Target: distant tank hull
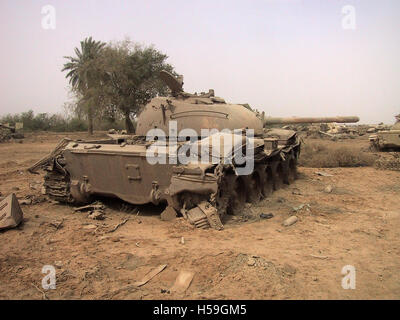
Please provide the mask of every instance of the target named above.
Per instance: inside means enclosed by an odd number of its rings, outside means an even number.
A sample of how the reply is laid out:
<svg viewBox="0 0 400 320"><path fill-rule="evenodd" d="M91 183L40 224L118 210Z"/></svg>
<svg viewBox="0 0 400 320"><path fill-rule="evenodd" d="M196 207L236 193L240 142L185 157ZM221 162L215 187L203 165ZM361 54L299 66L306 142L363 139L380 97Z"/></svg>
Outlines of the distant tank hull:
<svg viewBox="0 0 400 320"><path fill-rule="evenodd" d="M400 115L396 115L396 122L390 130L379 131L375 134L369 136L370 143L371 149L379 151L391 150L400 151Z"/></svg>
<svg viewBox="0 0 400 320"><path fill-rule="evenodd" d="M387 131L381 131L378 133L370 136L369 138L372 148L383 151L393 149L400 150L400 130L391 130Z"/></svg>

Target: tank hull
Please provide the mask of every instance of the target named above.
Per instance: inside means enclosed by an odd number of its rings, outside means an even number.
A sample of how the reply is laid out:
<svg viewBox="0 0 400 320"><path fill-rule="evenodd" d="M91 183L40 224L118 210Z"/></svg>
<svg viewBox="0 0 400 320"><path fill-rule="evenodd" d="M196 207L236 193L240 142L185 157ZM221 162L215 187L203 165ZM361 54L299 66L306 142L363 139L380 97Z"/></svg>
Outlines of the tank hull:
<svg viewBox="0 0 400 320"><path fill-rule="evenodd" d="M389 130L387 131L381 131L376 134L370 136L369 138L371 145L372 148L378 150L382 150L382 151L391 149L400 150L400 130Z"/></svg>
<svg viewBox="0 0 400 320"><path fill-rule="evenodd" d="M267 197L272 191L294 181L296 177L296 165L300 150L300 143L295 133L278 137L276 132L272 135L257 139L253 156L254 167L248 174L236 175L235 163L211 162L206 163L194 162L183 164L178 159L168 158L171 162L153 164L149 162L148 153L149 147L148 143L130 144L113 141L91 143L78 141L70 141L59 154L54 156L45 179L46 192L50 198L58 201L78 204L87 203L99 196L117 198L135 205L150 203L156 204L165 203L177 213L186 216L195 226L221 228L226 214L242 214L246 202L257 202L263 197ZM157 157L162 156L163 152L169 155L169 148L158 149ZM208 217L206 211L213 207L216 211Z"/></svg>

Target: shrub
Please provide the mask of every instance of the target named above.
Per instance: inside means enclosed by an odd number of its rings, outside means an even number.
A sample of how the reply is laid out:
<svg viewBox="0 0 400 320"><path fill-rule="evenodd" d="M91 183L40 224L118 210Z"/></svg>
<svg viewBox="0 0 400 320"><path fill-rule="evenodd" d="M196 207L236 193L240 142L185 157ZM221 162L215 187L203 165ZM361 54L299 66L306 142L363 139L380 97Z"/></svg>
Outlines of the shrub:
<svg viewBox="0 0 400 320"><path fill-rule="evenodd" d="M302 145L302 149L299 161L299 166L322 168L345 167L351 167L372 166L375 160L373 155L364 151L359 147L347 146L341 145L337 142L326 141L324 142L312 140L308 140L305 144Z"/></svg>
<svg viewBox="0 0 400 320"><path fill-rule="evenodd" d="M13 126L17 122L23 122L23 130L27 132L32 131L45 131L64 132L87 131L88 127L86 119L73 116L68 117L58 114L39 113L35 115L33 111L29 110L28 112L21 112L23 113L13 115L9 114L0 118L0 123L8 123ZM119 119L112 121L106 117L95 120L95 130L107 131L112 128L120 130L125 128L124 121ZM136 124L133 120L134 127Z"/></svg>

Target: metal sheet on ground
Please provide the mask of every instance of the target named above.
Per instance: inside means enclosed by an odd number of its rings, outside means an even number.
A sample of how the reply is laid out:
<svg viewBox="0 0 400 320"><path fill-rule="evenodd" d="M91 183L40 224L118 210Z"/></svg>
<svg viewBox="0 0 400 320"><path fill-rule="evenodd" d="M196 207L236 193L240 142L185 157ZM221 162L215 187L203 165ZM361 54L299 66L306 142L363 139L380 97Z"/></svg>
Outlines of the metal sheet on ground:
<svg viewBox="0 0 400 320"><path fill-rule="evenodd" d="M170 292L184 293L187 290L191 283L195 274L194 272L190 271L181 271L177 277L175 282L173 286L171 287Z"/></svg>

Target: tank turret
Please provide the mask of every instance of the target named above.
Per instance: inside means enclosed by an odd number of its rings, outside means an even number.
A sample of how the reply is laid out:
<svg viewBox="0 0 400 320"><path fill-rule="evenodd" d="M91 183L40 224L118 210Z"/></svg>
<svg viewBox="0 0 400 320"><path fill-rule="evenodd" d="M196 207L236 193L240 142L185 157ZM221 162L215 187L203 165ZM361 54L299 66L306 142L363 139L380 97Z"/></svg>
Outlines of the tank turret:
<svg viewBox="0 0 400 320"><path fill-rule="evenodd" d="M160 77L170 89L171 93L170 97L157 97L151 100L144 108L137 120L138 124L136 134L140 136L146 136L150 129L160 129L167 134L171 132L171 129L175 129L179 132L183 129L188 129L188 135L195 135L200 136L201 129L218 130L253 129L256 136L263 135L263 126L274 124L307 123L320 123L329 122L350 123L359 121L359 117L345 117L291 118L274 118L270 117L264 118L263 115L255 112L247 105L239 104L227 104L224 99L214 96L214 90L210 89L208 93L192 94L183 91L183 81L182 77L176 77L167 71L161 71Z"/></svg>

